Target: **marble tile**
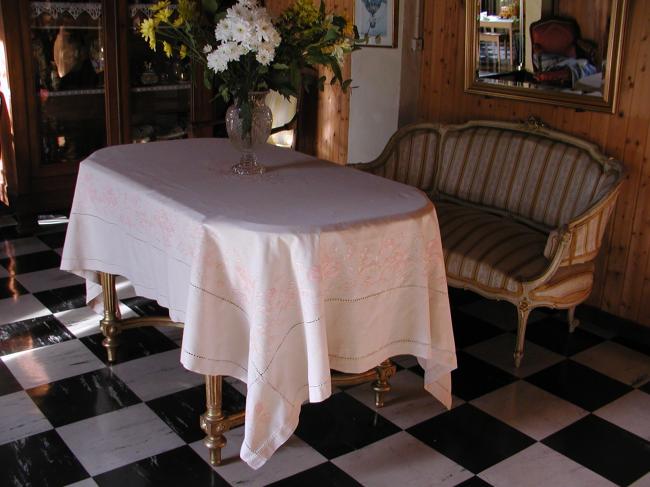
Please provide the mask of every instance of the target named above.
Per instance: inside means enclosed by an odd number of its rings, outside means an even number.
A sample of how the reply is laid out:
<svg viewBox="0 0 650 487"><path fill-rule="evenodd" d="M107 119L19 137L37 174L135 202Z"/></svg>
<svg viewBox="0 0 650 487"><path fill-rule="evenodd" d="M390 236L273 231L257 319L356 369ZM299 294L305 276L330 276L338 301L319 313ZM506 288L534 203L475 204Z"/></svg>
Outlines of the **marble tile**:
<svg viewBox="0 0 650 487"><path fill-rule="evenodd" d="M98 485L92 478L88 478L71 484L67 484L65 487L98 487Z"/></svg>
<svg viewBox="0 0 650 487"><path fill-rule="evenodd" d="M630 487L650 487L650 473L648 473L630 485Z"/></svg>
<svg viewBox="0 0 650 487"><path fill-rule="evenodd" d="M25 238L19 238L0 242L0 259L2 259L50 250L50 247L36 237L29 237Z"/></svg>
<svg viewBox="0 0 650 487"><path fill-rule="evenodd" d="M392 487L398 485L433 485L443 487L452 487L474 475L466 469L416 439L406 432L401 432L333 460L334 464L364 485Z"/></svg>
<svg viewBox="0 0 650 487"><path fill-rule="evenodd" d="M86 289L85 284L77 284L75 285L57 288L34 293L34 296L40 301L53 313L55 313L71 309L86 306Z"/></svg>
<svg viewBox="0 0 650 487"><path fill-rule="evenodd" d="M598 410L594 414L649 441L650 441L650 395L638 390L635 390Z"/></svg>
<svg viewBox="0 0 650 487"><path fill-rule="evenodd" d="M182 328L173 327L165 326L157 326L154 328L171 340L180 347L182 346L183 330ZM131 310L131 313L136 313L127 307L127 309Z"/></svg>
<svg viewBox="0 0 650 487"><path fill-rule="evenodd" d="M28 293L29 291L21 285L14 275L10 277L0 277L0 299L14 298Z"/></svg>
<svg viewBox="0 0 650 487"><path fill-rule="evenodd" d="M350 395L401 428L407 428L446 411L446 408L423 388L423 378L409 370L402 370L390 379L391 391L387 394L384 408L375 408L375 394L370 384L363 384L347 390L346 393ZM464 403L461 399L454 397L452 408Z"/></svg>
<svg viewBox="0 0 650 487"><path fill-rule="evenodd" d="M182 446L183 441L143 403L67 425L57 429L58 433L88 472L93 476L166 451Z"/></svg>
<svg viewBox="0 0 650 487"><path fill-rule="evenodd" d="M3 267L0 266L0 278L4 278L9 276L9 274L7 270Z"/></svg>
<svg viewBox="0 0 650 487"><path fill-rule="evenodd" d="M411 355L399 355L401 356L391 357L392 362L400 367L407 369L419 364L416 357Z"/></svg>
<svg viewBox="0 0 650 487"><path fill-rule="evenodd" d="M561 486L566 487L607 487L616 485L592 471L542 444L537 443L480 473L479 477L488 482L495 487L523 486L532 487Z"/></svg>
<svg viewBox="0 0 650 487"><path fill-rule="evenodd" d="M139 403L138 397L107 367L97 370L28 389L26 392L45 415L53 426L57 427L116 410Z"/></svg>
<svg viewBox="0 0 650 487"><path fill-rule="evenodd" d="M8 355L14 353L60 343L64 341L73 339L74 337L55 317L51 315L40 317L18 322L0 325L0 356Z"/></svg>
<svg viewBox="0 0 650 487"><path fill-rule="evenodd" d="M270 484L269 487L302 487L306 486L315 487L328 487L332 486L341 487L362 487L362 484L358 482L342 470L330 462L325 462L291 476Z"/></svg>
<svg viewBox="0 0 650 487"><path fill-rule="evenodd" d="M15 219L12 215L0 215L0 227L4 227L15 226L17 223Z"/></svg>
<svg viewBox="0 0 650 487"><path fill-rule="evenodd" d="M12 394L8 394L0 397L0 410L2 413L0 416L0 444L7 443L52 429L51 424L38 408L32 401L25 391L20 391Z"/></svg>
<svg viewBox="0 0 650 487"><path fill-rule="evenodd" d="M466 352L484 361L496 366L509 373L517 377L525 377L562 361L564 357L545 348L541 347L530 341L526 341L523 360L519 368L514 366L513 357L513 353L515 342L515 334L502 334L491 339L469 347L463 350Z"/></svg>
<svg viewBox="0 0 650 487"><path fill-rule="evenodd" d="M462 351L457 353L458 368L452 372L452 393L464 400L469 401L517 380L513 375L504 371L500 368L496 367L469 354Z"/></svg>
<svg viewBox="0 0 650 487"><path fill-rule="evenodd" d="M649 381L650 381L650 356L644 354L636 351L617 343L606 341L601 344L591 348L574 356L574 360L622 382L632 386L637 387Z"/></svg>
<svg viewBox="0 0 650 487"><path fill-rule="evenodd" d="M538 441L554 433L587 415L589 413L575 405L524 381L518 381L472 401L471 404L533 438Z"/></svg>
<svg viewBox="0 0 650 487"><path fill-rule="evenodd" d="M59 288L72 286L85 283L85 280L74 274L55 268L47 269L18 275L16 278L27 290L33 293Z"/></svg>
<svg viewBox="0 0 650 487"><path fill-rule="evenodd" d="M112 367L113 372L133 391L144 401L146 401L199 385L203 384L205 376L187 370L180 364L180 349L175 349L119 364Z"/></svg>
<svg viewBox="0 0 650 487"><path fill-rule="evenodd" d="M100 330L99 322L103 317L99 314L95 313L91 308L87 306L67 310L53 314L72 334L79 338L97 334ZM120 304L120 311L123 319L131 318L138 315L125 305Z"/></svg>
<svg viewBox="0 0 650 487"><path fill-rule="evenodd" d="M32 272L45 269L60 267L60 256L53 251L48 249L43 251L21 255L13 257L0 258L0 265L9 271L9 275L15 275Z"/></svg>
<svg viewBox="0 0 650 487"><path fill-rule="evenodd" d="M27 294L12 298L0 299L0 325L16 322L51 314L50 310L31 294Z"/></svg>
<svg viewBox="0 0 650 487"><path fill-rule="evenodd" d="M515 306L505 301L501 301L480 299L471 303L459 307L463 312L469 314L494 325L506 331L516 330L517 324L517 314ZM541 320L548 316L542 309L534 309L529 318L529 323Z"/></svg>
<svg viewBox="0 0 650 487"><path fill-rule="evenodd" d="M103 368L104 364L78 340L70 340L58 344L18 353L3 357L2 359L13 375L23 387L27 389L73 376Z"/></svg>
<svg viewBox="0 0 650 487"><path fill-rule="evenodd" d="M26 487L24 486L55 487L76 482L89 477L86 471L60 437L54 429L15 441L0 446L0 485L4 486Z"/></svg>
<svg viewBox="0 0 650 487"><path fill-rule="evenodd" d="M219 475L234 485L245 485L249 487L265 486L269 484L325 462L325 458L294 435L283 445L272 456L262 467L257 470L252 469L240 459L239 453L243 439L244 428L240 427L226 433L227 444L223 451L223 464L215 469ZM209 463L208 450L200 440L190 445L205 461Z"/></svg>
<svg viewBox="0 0 650 487"><path fill-rule="evenodd" d="M50 248L54 249L63 246L65 241L65 229L58 228L54 231L45 233L39 233L37 238L46 244Z"/></svg>
<svg viewBox="0 0 650 487"><path fill-rule="evenodd" d="M18 382L11 373L7 367L1 359L0 361L0 397L4 395L13 393L22 390L22 388Z"/></svg>
<svg viewBox="0 0 650 487"><path fill-rule="evenodd" d="M119 342L115 356L115 364L120 364L132 360L179 348L176 344L152 327L140 327L123 331L119 336ZM100 332L95 334L86 336L80 339L98 358L108 365L106 350L102 344L104 337Z"/></svg>

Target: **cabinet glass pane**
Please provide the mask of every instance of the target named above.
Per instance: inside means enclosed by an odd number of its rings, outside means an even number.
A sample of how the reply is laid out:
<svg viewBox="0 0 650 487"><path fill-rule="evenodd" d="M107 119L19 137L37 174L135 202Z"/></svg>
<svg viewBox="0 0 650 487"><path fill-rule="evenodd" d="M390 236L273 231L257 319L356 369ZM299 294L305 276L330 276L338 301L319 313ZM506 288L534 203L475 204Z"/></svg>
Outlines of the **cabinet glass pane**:
<svg viewBox="0 0 650 487"><path fill-rule="evenodd" d="M74 1L59 2L51 1L30 1L30 31L34 70L34 93L40 121L41 163L47 165L81 160L95 150L106 145L104 90L104 34L102 28L102 16L103 10L101 2Z"/></svg>
<svg viewBox="0 0 650 487"><path fill-rule="evenodd" d="M166 57L159 45L157 52L153 52L142 38L139 32L140 22L151 15L150 7L154 4L130 0L129 5L129 13L131 24L129 31L128 59L129 65L130 87L131 134L133 142L143 142L187 137L191 95L190 68L188 60L179 61L175 58L170 59Z"/></svg>

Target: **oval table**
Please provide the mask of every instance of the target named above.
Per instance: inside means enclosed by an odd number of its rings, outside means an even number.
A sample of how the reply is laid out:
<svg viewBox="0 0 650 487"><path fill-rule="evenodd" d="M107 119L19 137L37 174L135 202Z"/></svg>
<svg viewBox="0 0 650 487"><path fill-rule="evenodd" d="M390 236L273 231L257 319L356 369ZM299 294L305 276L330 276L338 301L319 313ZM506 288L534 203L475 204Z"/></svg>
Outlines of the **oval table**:
<svg viewBox="0 0 650 487"><path fill-rule="evenodd" d="M225 431L243 421L244 413L226 416L221 410L221 376L233 376L247 384L245 435L240 455L252 468L259 468L297 427L301 403L325 400L331 393L331 369L373 378L379 406L393 368L386 359L399 354L416 355L425 371L423 387L449 408L451 404L450 371L457 367L440 237L434 206L421 191L392 181L316 159L294 151L265 145L258 157L268 170L263 176L234 176L229 170L238 155L226 139L189 139L109 147L94 153L81 164L60 268L86 278L88 303L103 310L101 325L109 358L112 362L121 330L161 322L150 317L119 320L114 281L116 275L129 279L138 295L155 300L169 310L171 323L184 328L180 362L189 370L206 375L207 411L201 418L213 464L220 463Z"/></svg>

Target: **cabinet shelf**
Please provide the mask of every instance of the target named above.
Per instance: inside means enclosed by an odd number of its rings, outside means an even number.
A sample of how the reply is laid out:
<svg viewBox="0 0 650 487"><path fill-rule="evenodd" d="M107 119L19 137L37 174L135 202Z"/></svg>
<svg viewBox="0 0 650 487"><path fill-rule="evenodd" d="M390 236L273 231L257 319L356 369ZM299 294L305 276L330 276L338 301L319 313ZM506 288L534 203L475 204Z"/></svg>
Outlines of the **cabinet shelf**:
<svg viewBox="0 0 650 487"><path fill-rule="evenodd" d="M105 90L102 88L98 88L96 89L85 89L71 90L49 91L46 93L49 98L55 97L76 96L91 95L104 94Z"/></svg>
<svg viewBox="0 0 650 487"><path fill-rule="evenodd" d="M131 91L135 93L152 92L172 91L181 90L191 90L191 83L181 83L183 84L163 85L142 86L136 87L132 87Z"/></svg>
<svg viewBox="0 0 650 487"><path fill-rule="evenodd" d="M102 2L86 2L82 3L64 2L32 1L30 4L30 13L32 18L36 18L46 13L56 19L60 15L69 15L76 20L82 14L88 14L93 21L101 18L102 12Z"/></svg>

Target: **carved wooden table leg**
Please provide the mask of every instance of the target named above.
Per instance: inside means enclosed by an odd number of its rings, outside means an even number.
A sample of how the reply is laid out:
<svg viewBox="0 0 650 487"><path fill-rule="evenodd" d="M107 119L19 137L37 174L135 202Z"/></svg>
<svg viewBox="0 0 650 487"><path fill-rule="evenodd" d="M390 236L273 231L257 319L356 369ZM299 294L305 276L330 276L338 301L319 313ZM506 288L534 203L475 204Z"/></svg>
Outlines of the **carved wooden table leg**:
<svg viewBox="0 0 650 487"><path fill-rule="evenodd" d="M104 311L103 318L100 322L100 327L102 332L105 337L101 344L106 348L108 361L110 363L114 363L116 350L119 341L117 337L120 333L120 329L118 323L119 319L118 310L118 304L115 287L115 276L111 274L100 272L99 274L102 287L103 300L104 304Z"/></svg>
<svg viewBox="0 0 650 487"><path fill-rule="evenodd" d="M226 438L222 434L227 428L226 419L222 410L222 376L212 376L206 375L206 405L207 409L200 419L200 423L201 427L207 436L204 440L204 445L209 449L210 455L210 463L213 465L220 465L222 460L221 455L221 450L226 444Z"/></svg>
<svg viewBox="0 0 650 487"><path fill-rule="evenodd" d="M375 392L375 401L376 407L384 407L384 395L391 390L389 379L396 373L396 367L392 364L390 360L386 360L379 365L376 369L377 376L377 380L373 382L372 387Z"/></svg>

